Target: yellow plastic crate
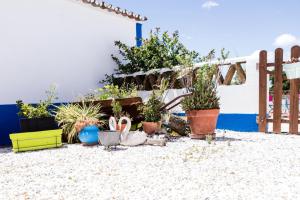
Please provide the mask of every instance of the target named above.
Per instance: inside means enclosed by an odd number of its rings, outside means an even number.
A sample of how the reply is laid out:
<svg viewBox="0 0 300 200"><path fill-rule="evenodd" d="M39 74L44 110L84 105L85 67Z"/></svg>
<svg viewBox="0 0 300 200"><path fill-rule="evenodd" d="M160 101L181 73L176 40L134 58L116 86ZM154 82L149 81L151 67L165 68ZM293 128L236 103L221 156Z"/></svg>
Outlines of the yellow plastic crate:
<svg viewBox="0 0 300 200"><path fill-rule="evenodd" d="M14 134L10 134L10 138L12 142L14 152L18 152L29 151L45 149L52 148L57 148L62 146L62 131L63 130L59 129L57 130L53 130L34 132L22 133Z"/></svg>

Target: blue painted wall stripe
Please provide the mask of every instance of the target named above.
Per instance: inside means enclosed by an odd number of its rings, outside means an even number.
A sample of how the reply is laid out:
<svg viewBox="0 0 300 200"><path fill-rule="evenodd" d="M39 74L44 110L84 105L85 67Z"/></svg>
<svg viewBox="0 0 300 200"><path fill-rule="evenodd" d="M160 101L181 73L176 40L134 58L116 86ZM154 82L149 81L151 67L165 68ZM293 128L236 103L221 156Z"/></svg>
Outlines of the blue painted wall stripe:
<svg viewBox="0 0 300 200"><path fill-rule="evenodd" d="M17 116L18 110L18 109L16 105L0 105L0 146L4 146L12 144L9 138L9 134L11 133L15 133L20 132L19 119L18 114Z"/></svg>
<svg viewBox="0 0 300 200"><path fill-rule="evenodd" d="M217 129L223 129L235 131L246 132L258 132L258 125L256 122L256 120L257 114L223 114L225 113L221 114L220 113L217 124ZM181 116L185 116L185 113L178 113L175 115Z"/></svg>
<svg viewBox="0 0 300 200"><path fill-rule="evenodd" d="M136 46L138 47L142 46L142 24L138 23L136 23Z"/></svg>
<svg viewBox="0 0 300 200"><path fill-rule="evenodd" d="M223 129L235 131L246 132L258 132L258 125L256 122L256 120L257 114L220 114L218 119L217 128L219 129Z"/></svg>

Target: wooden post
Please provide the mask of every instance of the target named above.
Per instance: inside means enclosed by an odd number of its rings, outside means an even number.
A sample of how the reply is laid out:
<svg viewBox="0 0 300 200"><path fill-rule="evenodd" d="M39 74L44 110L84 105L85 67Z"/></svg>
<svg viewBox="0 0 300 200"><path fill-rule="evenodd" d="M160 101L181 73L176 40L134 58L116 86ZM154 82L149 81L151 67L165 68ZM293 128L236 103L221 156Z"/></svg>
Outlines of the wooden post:
<svg viewBox="0 0 300 200"><path fill-rule="evenodd" d="M289 132L292 134L298 134L298 122L299 104L299 81L300 79L294 79L290 81L290 110L289 121L290 119L289 128ZM291 50L291 59L300 57L300 47L298 46L293 46Z"/></svg>
<svg viewBox="0 0 300 200"><path fill-rule="evenodd" d="M259 131L262 132L266 132L267 130L267 52L265 51L261 51L259 57L259 117L258 121L259 125Z"/></svg>
<svg viewBox="0 0 300 200"><path fill-rule="evenodd" d="M274 85L274 106L273 132L278 134L281 133L281 125L282 105L282 73L283 53L283 49L279 48L275 50L275 66Z"/></svg>

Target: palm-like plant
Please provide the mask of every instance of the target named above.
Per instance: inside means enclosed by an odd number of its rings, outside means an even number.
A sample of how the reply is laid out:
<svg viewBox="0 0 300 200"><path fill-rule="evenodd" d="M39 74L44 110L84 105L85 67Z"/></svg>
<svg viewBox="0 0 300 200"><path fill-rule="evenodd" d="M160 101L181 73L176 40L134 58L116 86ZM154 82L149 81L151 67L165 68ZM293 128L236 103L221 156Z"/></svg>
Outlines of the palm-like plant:
<svg viewBox="0 0 300 200"><path fill-rule="evenodd" d="M83 127L90 125L99 125L103 122L100 119L102 115L100 112L101 108L101 105L91 103L87 104L83 102L80 104L68 104L57 107L55 118L59 125L63 129L63 133L66 137L68 143L74 143L78 141L78 134Z"/></svg>

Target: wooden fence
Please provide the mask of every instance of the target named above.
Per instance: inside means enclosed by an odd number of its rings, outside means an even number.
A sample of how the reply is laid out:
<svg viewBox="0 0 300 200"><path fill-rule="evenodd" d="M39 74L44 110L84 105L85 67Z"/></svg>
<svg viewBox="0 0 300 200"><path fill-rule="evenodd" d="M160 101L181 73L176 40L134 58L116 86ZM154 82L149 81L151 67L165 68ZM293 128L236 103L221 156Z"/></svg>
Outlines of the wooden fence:
<svg viewBox="0 0 300 200"><path fill-rule="evenodd" d="M289 133L294 134L298 134L299 114L299 89L300 79L294 79L290 80L290 93L289 91L290 99L290 107L289 114L287 119L282 118L282 106L283 84L283 65L289 61L283 61L283 49L279 48L275 50L275 56L274 63L268 63L268 59L267 51L261 51L259 57L259 114L258 118L259 130L261 132L267 132L267 123L273 123L273 133L281 133L281 123L289 123ZM269 118L267 111L267 97L268 87L267 80L268 75L274 76L274 89L273 112L273 118ZM294 46L291 50L291 60L298 59L300 56L300 46ZM267 70L269 69L274 66L274 70Z"/></svg>

